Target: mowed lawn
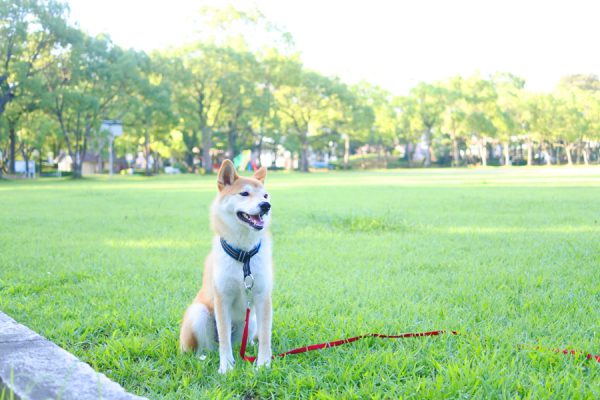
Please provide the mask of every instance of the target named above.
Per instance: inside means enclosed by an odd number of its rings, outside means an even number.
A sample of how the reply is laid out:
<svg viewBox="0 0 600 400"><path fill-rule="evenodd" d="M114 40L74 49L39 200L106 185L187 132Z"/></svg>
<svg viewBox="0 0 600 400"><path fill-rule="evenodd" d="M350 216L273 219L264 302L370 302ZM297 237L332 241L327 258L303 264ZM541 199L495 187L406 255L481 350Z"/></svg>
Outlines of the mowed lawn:
<svg viewBox="0 0 600 400"><path fill-rule="evenodd" d="M97 178L80 181L42 179L34 181L0 182L0 309L72 352L131 391L153 399L258 398L600 398L600 364L592 360L554 353L552 349L572 348L600 355L600 169L517 168L480 170L411 170L375 172L273 173L266 178L272 198L275 270L273 352L369 332L396 333L442 329L458 330L461 335L395 340L369 339L333 349L276 359L269 370L257 370L237 357L235 370L225 376L217 374L218 354L211 354L204 362L192 354L178 354L178 330L183 311L200 287L203 260L209 249L208 207L216 192L215 176Z"/></svg>

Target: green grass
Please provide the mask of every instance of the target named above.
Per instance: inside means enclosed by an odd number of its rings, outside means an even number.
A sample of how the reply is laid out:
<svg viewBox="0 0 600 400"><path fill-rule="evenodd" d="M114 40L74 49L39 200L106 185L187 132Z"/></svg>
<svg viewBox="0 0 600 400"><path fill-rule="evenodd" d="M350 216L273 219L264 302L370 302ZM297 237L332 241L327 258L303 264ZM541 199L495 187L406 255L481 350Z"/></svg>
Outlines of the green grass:
<svg viewBox="0 0 600 400"><path fill-rule="evenodd" d="M218 354L212 354L204 361L177 352L178 327L184 310L199 288L203 259L209 249L208 208L216 190L215 177L188 176L151 178L123 177L80 181L56 180L0 182L0 309L72 352L133 392L153 398L187 399L216 398L580 398L600 398L600 363L554 353L550 349L568 347L600 354L600 169L421 170L270 175L267 180L273 199L276 277L273 336L274 351L370 332L391 333L455 328L461 335L397 340L369 339L346 346L275 360L270 369L257 371L239 360L232 374L218 375Z"/></svg>

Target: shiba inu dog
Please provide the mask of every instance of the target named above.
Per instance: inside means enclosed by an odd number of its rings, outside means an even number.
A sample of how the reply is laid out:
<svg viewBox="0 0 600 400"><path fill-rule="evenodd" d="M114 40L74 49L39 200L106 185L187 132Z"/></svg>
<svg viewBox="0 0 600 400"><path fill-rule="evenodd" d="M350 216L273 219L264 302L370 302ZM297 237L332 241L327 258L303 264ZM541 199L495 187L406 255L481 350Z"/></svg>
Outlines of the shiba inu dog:
<svg viewBox="0 0 600 400"><path fill-rule="evenodd" d="M270 198L264 187L266 168L262 166L251 178L239 177L232 162L226 159L221 166L217 180L218 192L211 208L211 221L215 235L212 242L212 249L206 259L201 289L185 313L180 332L180 347L182 352L194 350L201 352L219 349L220 362L219 373L225 373L234 367L232 344L241 341L245 320L245 311L248 304L252 303L248 337L252 340L258 335L258 347L257 366L269 366L272 355L271 344L272 304L271 297L273 277L272 268L272 245L270 235L267 231L270 223Z"/></svg>

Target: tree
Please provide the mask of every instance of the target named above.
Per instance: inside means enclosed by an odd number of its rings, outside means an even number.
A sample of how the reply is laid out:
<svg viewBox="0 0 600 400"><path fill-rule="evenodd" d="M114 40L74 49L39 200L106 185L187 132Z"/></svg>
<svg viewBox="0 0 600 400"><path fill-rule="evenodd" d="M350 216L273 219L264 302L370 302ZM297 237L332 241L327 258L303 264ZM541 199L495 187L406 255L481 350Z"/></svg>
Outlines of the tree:
<svg viewBox="0 0 600 400"><path fill-rule="evenodd" d="M151 58L144 53L134 53L136 72L134 76L133 86L130 95L121 99L122 108L127 110L124 116L124 123L130 135L137 137L142 147L145 159L145 175L150 175L155 172L150 170L150 158L153 156L155 169L158 168L160 154L153 147L158 147L158 142L168 140L167 136L174 124L171 101L171 82L164 77L168 73L168 69L164 67L165 61L158 53Z"/></svg>
<svg viewBox="0 0 600 400"><path fill-rule="evenodd" d="M213 127L214 133L223 133L226 144L226 156L232 158L240 151L240 143L254 142L260 154L265 129L256 126L256 121L266 122L265 118L272 115L274 85L277 80L277 69L273 69L280 55L291 51L293 44L291 35L272 23L257 9L242 10L229 6L224 8L203 7L199 17L199 33L204 45L220 49L223 57L227 60L221 71L221 89L225 99L221 124L217 124Z"/></svg>
<svg viewBox="0 0 600 400"><path fill-rule="evenodd" d="M323 138L324 135L331 135L331 130L322 128L331 128L332 122L339 119L340 107L338 106L339 98L334 89L334 85L331 79L311 71L300 70L297 75L292 77L276 91L276 97L281 120L288 140L298 143L300 155L299 169L303 172L308 172L309 166L308 156L311 143Z"/></svg>
<svg viewBox="0 0 600 400"><path fill-rule="evenodd" d="M171 76L177 78L177 85L174 86L173 91L177 103L178 115L183 132L191 131L194 137L199 131L202 139L203 166L206 173L212 173L212 158L213 136L217 130L224 127L229 122L236 118L235 113L246 106L240 96L245 96L244 92L248 87L246 82L240 86L239 74L234 70L241 54L230 48L224 48L201 44L195 44L179 49L169 57L182 59L181 63L176 62L172 64ZM188 143L195 143L192 138Z"/></svg>
<svg viewBox="0 0 600 400"><path fill-rule="evenodd" d="M559 98L552 94L538 94L531 97L529 105L529 126L532 135L540 142L544 159L547 165L552 165L552 160L551 147L553 142L557 139L557 133L561 128L561 109L562 105Z"/></svg>
<svg viewBox="0 0 600 400"><path fill-rule="evenodd" d="M416 99L411 96L397 96L392 99L394 108L397 112L397 125L398 139L406 144L405 157L409 167L412 167L415 153L418 141L422 140L423 132L423 128L419 114Z"/></svg>
<svg viewBox="0 0 600 400"><path fill-rule="evenodd" d="M464 90L466 102L465 108L466 112L466 117L465 122L467 131L478 138L479 152L483 166L487 166L487 161L488 155L487 146L489 139L495 136L497 130L493 123L493 119L496 114L496 105L497 95L491 81L482 79L476 75L465 80Z"/></svg>
<svg viewBox="0 0 600 400"><path fill-rule="evenodd" d="M521 130L522 126L521 104L520 100L523 96L522 91L525 85L525 81L511 74L496 74L492 80L492 84L497 95L496 106L491 117L493 123L498 137L503 144L504 160L504 166L511 166L510 155L510 144L511 136L513 136Z"/></svg>
<svg viewBox="0 0 600 400"><path fill-rule="evenodd" d="M446 90L445 107L443 115L443 129L450 134L452 150L452 166L460 166L459 140L469 134L466 123L469 111L468 102L468 95L466 92L465 81L461 76L457 76L450 79L445 85Z"/></svg>
<svg viewBox="0 0 600 400"><path fill-rule="evenodd" d="M21 121L21 126L17 133L18 147L25 162L26 173L29 175L29 162L35 152L41 155L45 143L47 138L55 133L58 129L57 123L41 110L39 110L26 114Z"/></svg>
<svg viewBox="0 0 600 400"><path fill-rule="evenodd" d="M135 57L131 51L125 51L114 45L108 38L101 36L95 38L87 36L80 32L74 30L70 48L57 55L57 62L45 71L47 89L52 99L49 111L58 121L68 152L72 160L73 177L81 178L82 166L90 141L99 138L106 133L100 131L101 121L105 119L119 119L125 112L122 108L116 107L120 98L130 92L136 78Z"/></svg>
<svg viewBox="0 0 600 400"><path fill-rule="evenodd" d="M589 142L595 137L600 137L600 81L596 75L572 75L562 79L557 89L557 94L567 105L565 120L564 132L565 148L569 164L572 164L572 151L576 149L576 163L578 163L582 157L586 165L589 161Z"/></svg>
<svg viewBox="0 0 600 400"><path fill-rule="evenodd" d="M9 147L10 145L8 141L4 136L6 136L2 133L7 131L7 123L5 119L0 119L0 179L8 171L7 167L9 163Z"/></svg>
<svg viewBox="0 0 600 400"><path fill-rule="evenodd" d="M4 113L8 105L13 101L24 95L24 88L30 80L34 79L54 62L52 54L64 48L67 43L67 34L68 28L66 22L67 7L63 4L53 1L22 0L0 2L0 118ZM10 155L9 169L13 174L16 151L16 138L14 128L9 135L10 147L9 151Z"/></svg>
<svg viewBox="0 0 600 400"><path fill-rule="evenodd" d="M229 48L239 51L245 51L258 54L266 50L274 49L283 54L290 55L294 50L294 42L291 34L267 19L261 11L255 8L241 9L229 5L225 7L216 7L206 6L202 7L196 21L198 38L200 42L214 47Z"/></svg>
<svg viewBox="0 0 600 400"><path fill-rule="evenodd" d="M254 113L264 114L263 109L266 105L264 101L268 101L267 84L264 72L253 54L248 52L242 52L230 51L230 62L224 72L223 87L227 100L224 114L227 148L226 156L232 159L240 150L238 143L244 133L248 132L247 127Z"/></svg>
<svg viewBox="0 0 600 400"><path fill-rule="evenodd" d="M279 88L290 83L290 77L298 77L302 68L298 54L290 56L282 53L276 48L267 48L259 53L257 58L260 66L259 80L256 85L256 92L246 127L250 134L249 138L253 143L260 162L264 144L266 140L276 147L284 139L285 135L281 112L279 112L276 94Z"/></svg>
<svg viewBox="0 0 600 400"><path fill-rule="evenodd" d="M36 132L31 130L31 124L36 125L41 128L48 124L36 124L44 114L35 112L40 110L48 99L47 95L43 89L42 82L37 77L29 79L21 85L20 89L21 95L8 103L2 115L6 122L7 129L9 133L9 158L10 172L14 173L14 165L17 152L22 154L24 161L28 161L33 150L40 150L44 139L44 135L52 131L47 129ZM28 164L26 164L26 172L28 172ZM45 134L40 136L40 131ZM32 112L36 115L31 116ZM26 120L23 124L22 120Z"/></svg>
<svg viewBox="0 0 600 400"><path fill-rule="evenodd" d="M333 128L335 132L339 133L344 141L344 151L343 156L344 168L349 168L350 141L367 142L375 135L382 139L395 139L395 123L391 120L386 108L389 94L378 87L363 82L350 87L344 84L338 84L336 90L339 101L340 110L339 119L333 122Z"/></svg>
<svg viewBox="0 0 600 400"><path fill-rule="evenodd" d="M446 95L446 90L440 84L433 84L419 83L415 88L411 89L410 96L413 100L412 105L414 108L414 114L413 124L420 125L423 133L423 138L427 148L425 158L424 165L428 168L431 164L431 148L434 129L442 124L442 116L444 109L444 98Z"/></svg>
<svg viewBox="0 0 600 400"><path fill-rule="evenodd" d="M575 88L583 91L592 92L600 92L600 80L598 75L592 74L574 74L562 78L559 84L559 88Z"/></svg>

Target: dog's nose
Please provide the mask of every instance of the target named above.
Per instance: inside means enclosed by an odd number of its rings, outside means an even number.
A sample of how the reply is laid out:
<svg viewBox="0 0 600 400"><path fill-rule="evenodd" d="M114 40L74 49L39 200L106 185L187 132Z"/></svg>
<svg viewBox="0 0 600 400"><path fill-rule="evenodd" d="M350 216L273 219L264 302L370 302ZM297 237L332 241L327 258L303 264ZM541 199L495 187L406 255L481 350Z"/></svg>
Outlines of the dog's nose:
<svg viewBox="0 0 600 400"><path fill-rule="evenodd" d="M269 202L261 202L259 205L260 210L261 208L261 212L266 213L270 210L271 206Z"/></svg>

